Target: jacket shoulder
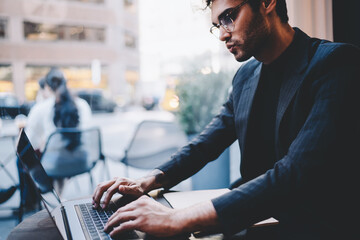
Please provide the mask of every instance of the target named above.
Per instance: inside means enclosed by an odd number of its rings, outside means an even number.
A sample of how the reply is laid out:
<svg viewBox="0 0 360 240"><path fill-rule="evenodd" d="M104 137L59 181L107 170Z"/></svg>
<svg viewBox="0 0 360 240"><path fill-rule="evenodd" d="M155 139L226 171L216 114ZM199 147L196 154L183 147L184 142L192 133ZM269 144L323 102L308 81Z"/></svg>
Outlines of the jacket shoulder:
<svg viewBox="0 0 360 240"><path fill-rule="evenodd" d="M312 44L310 56L311 56L311 61L321 65L323 64L327 66L334 64L347 64L358 60L355 59L359 59L360 55L360 50L357 46L345 43L332 42L324 40L313 40Z"/></svg>

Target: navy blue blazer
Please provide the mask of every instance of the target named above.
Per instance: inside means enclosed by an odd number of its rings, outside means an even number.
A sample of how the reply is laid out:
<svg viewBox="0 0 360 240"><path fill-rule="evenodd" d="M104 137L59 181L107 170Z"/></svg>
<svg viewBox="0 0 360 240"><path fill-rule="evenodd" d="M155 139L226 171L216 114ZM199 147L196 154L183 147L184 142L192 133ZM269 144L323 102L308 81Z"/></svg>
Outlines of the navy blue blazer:
<svg viewBox="0 0 360 240"><path fill-rule="evenodd" d="M359 181L357 164L360 160L360 100L360 49L351 45L331 42L309 37L299 29L295 28L296 51L291 59L283 68L284 79L281 86L276 116L275 140L277 161L271 168L265 169L260 168L264 160L253 158L246 149L256 147L261 151L261 146L248 146L247 135L250 114L262 67L262 63L254 59L241 66L234 77L232 92L220 112L210 123L200 135L172 156L169 162L159 167L166 175L169 180L169 188L194 174L210 161L215 159L237 139L242 154L240 171L245 183L222 196L212 200L223 232L230 235L247 228L257 222L273 217L279 220L279 239L360 239L360 234L356 227L360 221Z"/></svg>

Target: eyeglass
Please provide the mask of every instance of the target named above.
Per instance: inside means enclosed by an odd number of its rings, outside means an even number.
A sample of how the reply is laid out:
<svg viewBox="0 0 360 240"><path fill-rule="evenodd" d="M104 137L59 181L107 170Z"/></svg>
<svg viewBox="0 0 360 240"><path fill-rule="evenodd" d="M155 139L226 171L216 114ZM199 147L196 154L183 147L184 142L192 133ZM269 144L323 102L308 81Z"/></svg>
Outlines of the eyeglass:
<svg viewBox="0 0 360 240"><path fill-rule="evenodd" d="M235 7L233 8L228 9L224 12L218 17L220 23L213 26L210 28L210 32L216 37L219 38L220 36L220 28L221 26L229 33L233 32L235 28L235 24L234 21L238 15L239 11L240 8L244 5L250 1L248 0L246 0L244 1Z"/></svg>

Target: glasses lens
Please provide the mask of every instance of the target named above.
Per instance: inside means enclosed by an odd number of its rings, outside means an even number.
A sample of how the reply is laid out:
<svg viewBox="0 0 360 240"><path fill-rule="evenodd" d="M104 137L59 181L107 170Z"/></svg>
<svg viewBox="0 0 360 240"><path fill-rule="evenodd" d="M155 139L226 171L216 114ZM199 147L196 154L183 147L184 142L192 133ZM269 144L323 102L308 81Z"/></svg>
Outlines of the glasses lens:
<svg viewBox="0 0 360 240"><path fill-rule="evenodd" d="M214 26L213 25L210 29L210 31L215 37L219 38L220 36L220 29L218 27Z"/></svg>
<svg viewBox="0 0 360 240"><path fill-rule="evenodd" d="M226 16L220 20L221 25L222 25L227 32L232 32L234 29L234 25L233 21L230 16Z"/></svg>

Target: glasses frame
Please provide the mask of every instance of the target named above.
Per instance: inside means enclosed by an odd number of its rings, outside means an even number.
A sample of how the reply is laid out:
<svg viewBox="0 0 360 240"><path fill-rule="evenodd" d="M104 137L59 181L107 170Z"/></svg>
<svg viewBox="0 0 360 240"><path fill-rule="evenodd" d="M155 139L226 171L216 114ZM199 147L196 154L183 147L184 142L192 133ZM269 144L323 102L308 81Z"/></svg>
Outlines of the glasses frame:
<svg viewBox="0 0 360 240"><path fill-rule="evenodd" d="M221 14L220 14L218 18L219 20L219 24L215 24L211 27L210 28L210 32L218 38L220 37L220 27L223 27L224 30L229 33L233 32L235 28L235 25L234 21L235 21L239 13L240 8L249 2L251 0L246 0L244 1L238 5L232 8L230 8L226 10Z"/></svg>

